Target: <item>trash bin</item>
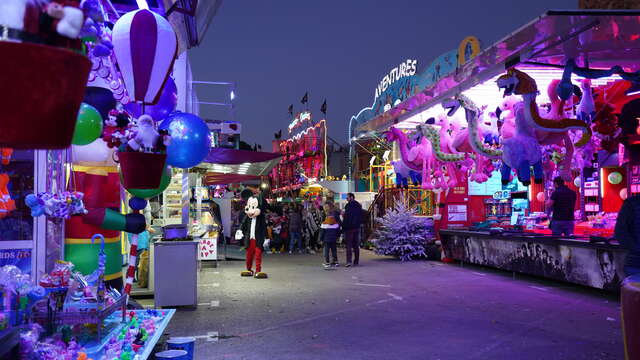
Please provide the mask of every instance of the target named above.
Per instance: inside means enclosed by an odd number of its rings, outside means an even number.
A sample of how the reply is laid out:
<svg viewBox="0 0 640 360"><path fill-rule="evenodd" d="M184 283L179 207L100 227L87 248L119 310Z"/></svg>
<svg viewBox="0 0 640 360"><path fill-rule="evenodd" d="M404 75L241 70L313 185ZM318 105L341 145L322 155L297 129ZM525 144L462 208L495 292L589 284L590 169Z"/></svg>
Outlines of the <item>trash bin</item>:
<svg viewBox="0 0 640 360"><path fill-rule="evenodd" d="M167 340L168 349L177 350L183 350L187 352L186 360L194 360L195 343L196 339L193 337L173 337Z"/></svg>
<svg viewBox="0 0 640 360"><path fill-rule="evenodd" d="M183 350L168 350L160 352L159 352L155 354L155 358L158 359L162 359L183 360L187 360L187 352Z"/></svg>
<svg viewBox="0 0 640 360"><path fill-rule="evenodd" d="M198 241L161 241L154 243L155 250L154 257L154 298L156 307L169 306L197 306L197 253Z"/></svg>

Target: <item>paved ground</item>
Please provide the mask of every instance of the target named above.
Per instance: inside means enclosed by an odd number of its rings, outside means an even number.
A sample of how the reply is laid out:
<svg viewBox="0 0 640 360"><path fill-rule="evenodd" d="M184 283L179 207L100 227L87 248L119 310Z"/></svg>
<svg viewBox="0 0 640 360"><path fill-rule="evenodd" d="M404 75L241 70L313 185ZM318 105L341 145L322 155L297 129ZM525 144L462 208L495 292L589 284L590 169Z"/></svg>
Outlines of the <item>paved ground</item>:
<svg viewBox="0 0 640 360"><path fill-rule="evenodd" d="M452 265L422 261L406 263L375 256L365 251L363 266L326 271L321 268L320 255L268 255L265 260L265 269L271 277L266 280L239 277L242 261L221 262L218 268L202 269L199 282L199 306L195 309L180 309L167 330L173 336L197 336L196 359L496 359L623 359L619 303L616 298L593 290L519 276L514 281L512 274L479 267Z"/></svg>

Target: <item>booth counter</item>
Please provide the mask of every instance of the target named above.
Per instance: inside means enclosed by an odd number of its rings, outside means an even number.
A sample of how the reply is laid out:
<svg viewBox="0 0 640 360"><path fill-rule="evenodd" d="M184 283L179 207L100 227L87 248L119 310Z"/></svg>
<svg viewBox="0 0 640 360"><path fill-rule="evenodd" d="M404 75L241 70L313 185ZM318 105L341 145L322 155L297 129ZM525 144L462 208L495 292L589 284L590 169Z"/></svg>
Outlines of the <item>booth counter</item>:
<svg viewBox="0 0 640 360"><path fill-rule="evenodd" d="M463 262L492 267L504 270L521 273L617 292L624 277L623 267L626 251L617 242L605 243L591 243L588 239L555 237L535 234L510 232L494 233L487 231L453 230L440 230L440 237L445 256Z"/></svg>

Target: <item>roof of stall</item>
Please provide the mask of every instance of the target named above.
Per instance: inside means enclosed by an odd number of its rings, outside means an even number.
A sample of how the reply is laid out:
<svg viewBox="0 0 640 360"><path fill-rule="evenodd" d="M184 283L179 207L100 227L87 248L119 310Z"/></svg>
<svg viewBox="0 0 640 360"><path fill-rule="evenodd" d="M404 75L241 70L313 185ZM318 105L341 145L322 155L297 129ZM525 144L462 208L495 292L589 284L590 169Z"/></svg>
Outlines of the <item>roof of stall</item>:
<svg viewBox="0 0 640 360"><path fill-rule="evenodd" d="M640 10L551 10L515 31L486 49L452 73L442 78L432 86L411 97L395 107L396 111L388 111L357 127L357 134L384 131L396 122L401 122L415 114L439 104L444 100L502 73L505 69L519 64L563 66L567 59L574 58L580 65L586 62L593 67L610 67L614 65L622 65L636 71L640 69L638 62L640 58Z"/></svg>
<svg viewBox="0 0 640 360"><path fill-rule="evenodd" d="M260 152L217 147L211 148L208 155L198 167L207 169L215 173L224 174L231 174L257 176L266 176L278 163L282 156L280 153Z"/></svg>
<svg viewBox="0 0 640 360"><path fill-rule="evenodd" d="M173 26L178 38L179 49L179 53L196 46L200 44L212 20L218 12L223 0L156 0L145 0L151 10L166 17ZM108 1L102 0L103 5L113 4L117 12L121 14L138 9L138 5L136 0L112 0Z"/></svg>

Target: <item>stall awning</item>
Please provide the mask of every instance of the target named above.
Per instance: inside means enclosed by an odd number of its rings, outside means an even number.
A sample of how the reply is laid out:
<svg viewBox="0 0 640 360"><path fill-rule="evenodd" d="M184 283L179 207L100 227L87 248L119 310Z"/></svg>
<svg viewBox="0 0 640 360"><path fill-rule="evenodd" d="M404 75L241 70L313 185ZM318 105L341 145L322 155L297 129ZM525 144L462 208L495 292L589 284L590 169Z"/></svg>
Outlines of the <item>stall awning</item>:
<svg viewBox="0 0 640 360"><path fill-rule="evenodd" d="M259 181L261 176L249 175L231 174L227 174L215 172L209 172L205 174L203 180L203 184L208 186L215 185L224 185L238 183L244 183L252 181Z"/></svg>
<svg viewBox="0 0 640 360"><path fill-rule="evenodd" d="M505 68L517 65L548 65L562 67L568 59L573 58L580 64L587 62L593 67L607 68L616 65L620 65L620 61L635 63L640 56L640 32L637 27L640 22L640 10L551 10L542 15L481 52L480 54L460 67L454 72L443 77L436 83L386 112L357 127L356 133L362 135L367 133L384 131L393 125L440 104L443 100L451 97L504 72Z"/></svg>
<svg viewBox="0 0 640 360"><path fill-rule="evenodd" d="M265 162L280 158L282 155L278 153L262 152L243 150L239 150L227 148L212 148L204 161L208 163L223 164L231 164L254 163Z"/></svg>
<svg viewBox="0 0 640 360"><path fill-rule="evenodd" d="M277 153L249 151L247 150L238 150L226 148L212 148L203 162L198 167L207 169L215 173L260 176L266 176L278 163L282 155Z"/></svg>

